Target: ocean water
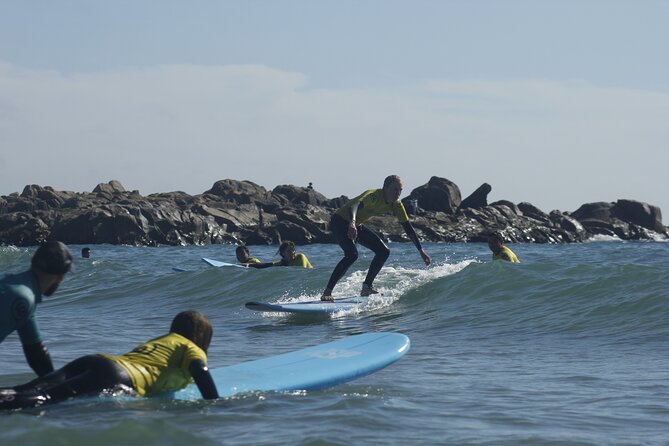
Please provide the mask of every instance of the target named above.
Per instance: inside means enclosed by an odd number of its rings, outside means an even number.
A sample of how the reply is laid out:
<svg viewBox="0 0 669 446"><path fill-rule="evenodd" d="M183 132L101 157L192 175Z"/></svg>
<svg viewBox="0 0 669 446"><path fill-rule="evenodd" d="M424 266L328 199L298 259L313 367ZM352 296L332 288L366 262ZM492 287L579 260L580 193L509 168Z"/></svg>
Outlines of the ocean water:
<svg viewBox="0 0 669 446"><path fill-rule="evenodd" d="M335 244L299 247L316 269L274 268L263 270L209 267L199 259L205 257L234 262L234 246L144 248L92 245L92 259L76 259L76 271L68 275L57 293L37 307L40 328L57 367L81 355L98 352L118 354L167 331L172 317L183 309L198 309L210 317L215 331L209 357L212 368L265 357L368 331L396 331L409 335L413 347L399 362L364 378L321 391L251 394L212 402L141 399L95 399L0 414L0 443L26 446L83 444L108 445L376 445L669 445L669 243L630 243L606 241L571 245L511 245L523 263L492 262L486 244L425 244L435 264L426 269L412 244L391 244L391 256L375 284L384 293L362 312L320 317L266 315L243 308L248 300L310 299L319 296L342 251ZM22 383L32 378L15 333L0 344L0 387ZM335 290L335 294L358 293L372 254L361 247L361 256ZM29 264L33 248L0 247L0 272L20 272ZM277 259L275 247L252 247L251 254L267 261Z"/></svg>

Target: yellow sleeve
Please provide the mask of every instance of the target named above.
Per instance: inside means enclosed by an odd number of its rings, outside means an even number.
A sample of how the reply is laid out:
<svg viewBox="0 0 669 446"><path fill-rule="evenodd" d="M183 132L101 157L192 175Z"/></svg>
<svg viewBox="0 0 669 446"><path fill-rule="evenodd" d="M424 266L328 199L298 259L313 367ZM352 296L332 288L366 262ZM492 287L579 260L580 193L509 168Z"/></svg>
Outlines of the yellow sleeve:
<svg viewBox="0 0 669 446"><path fill-rule="evenodd" d="M409 218L405 208L402 202L400 201L396 201L392 206L393 211L394 215L395 215L400 223L408 222Z"/></svg>
<svg viewBox="0 0 669 446"><path fill-rule="evenodd" d="M307 257L303 254L299 253L295 257L291 263L292 266L301 266L301 267L310 269L313 268L313 267Z"/></svg>
<svg viewBox="0 0 669 446"><path fill-rule="evenodd" d="M192 361L196 360L200 360L207 364L207 356L205 352L194 343L189 343L183 356L181 367L183 369L189 373L189 367Z"/></svg>

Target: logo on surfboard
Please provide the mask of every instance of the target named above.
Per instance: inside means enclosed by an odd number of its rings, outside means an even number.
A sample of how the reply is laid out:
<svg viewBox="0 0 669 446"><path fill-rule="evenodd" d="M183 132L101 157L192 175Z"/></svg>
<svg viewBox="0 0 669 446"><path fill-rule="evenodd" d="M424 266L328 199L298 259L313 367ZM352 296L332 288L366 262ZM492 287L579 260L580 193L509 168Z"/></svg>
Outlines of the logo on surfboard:
<svg viewBox="0 0 669 446"><path fill-rule="evenodd" d="M361 354L361 352L344 349L330 349L328 350L315 352L310 354L309 356L320 359L326 359L330 360L343 358L347 358L357 356Z"/></svg>

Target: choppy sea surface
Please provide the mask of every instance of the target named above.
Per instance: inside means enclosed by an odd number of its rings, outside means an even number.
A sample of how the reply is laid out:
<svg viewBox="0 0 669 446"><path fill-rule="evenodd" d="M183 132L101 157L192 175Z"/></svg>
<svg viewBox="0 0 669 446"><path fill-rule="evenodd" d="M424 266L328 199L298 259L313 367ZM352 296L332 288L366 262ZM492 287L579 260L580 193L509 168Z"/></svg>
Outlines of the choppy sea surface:
<svg viewBox="0 0 669 446"><path fill-rule="evenodd" d="M569 245L510 245L523 263L492 262L486 244L425 244L435 263L426 269L412 244L391 244L391 256L374 284L384 293L361 312L322 317L268 315L244 309L244 302L318 298L342 252L336 244L299 247L316 269L276 268L257 270L210 267L201 261L202 256L234 263L234 246L147 248L93 245L91 259L76 259L76 271L68 275L56 294L38 306L37 319L56 368L81 355L98 352L123 354L139 343L166 332L173 316L183 309L197 309L210 316L215 332L208 359L212 368L290 351L368 331L395 331L409 335L413 347L399 362L364 378L321 391L250 394L213 402L142 399L96 399L0 414L1 444L30 445L293 445L665 445L669 444L669 244L604 241ZM16 385L32 378L16 333L0 344L0 386ZM361 247L360 257L335 290L335 295L358 293L372 254ZM0 274L26 270L35 248L0 247ZM277 260L276 247L252 247L251 253L265 261ZM76 258L82 246L70 246Z"/></svg>

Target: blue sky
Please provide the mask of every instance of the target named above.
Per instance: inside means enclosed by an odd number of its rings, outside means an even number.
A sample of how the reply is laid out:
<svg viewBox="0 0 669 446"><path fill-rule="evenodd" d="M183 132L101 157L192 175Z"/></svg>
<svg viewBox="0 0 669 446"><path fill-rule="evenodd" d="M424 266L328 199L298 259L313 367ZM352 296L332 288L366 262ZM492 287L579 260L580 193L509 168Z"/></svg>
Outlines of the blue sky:
<svg viewBox="0 0 669 446"><path fill-rule="evenodd" d="M353 195L379 185L388 173L404 177L406 193L437 175L458 183L464 198L485 181L493 186L488 200L529 201L542 209L572 211L583 203L628 198L649 202L669 213L666 178L669 104L669 2L661 1L174 1L64 1L0 0L0 196L21 190L27 184L49 185L59 190L91 191L97 183L117 179L127 188L146 194L178 190L197 195L221 178L248 179L270 189L280 184L306 185L309 181L326 196Z"/></svg>

